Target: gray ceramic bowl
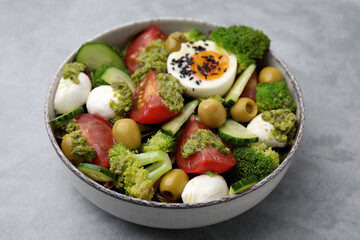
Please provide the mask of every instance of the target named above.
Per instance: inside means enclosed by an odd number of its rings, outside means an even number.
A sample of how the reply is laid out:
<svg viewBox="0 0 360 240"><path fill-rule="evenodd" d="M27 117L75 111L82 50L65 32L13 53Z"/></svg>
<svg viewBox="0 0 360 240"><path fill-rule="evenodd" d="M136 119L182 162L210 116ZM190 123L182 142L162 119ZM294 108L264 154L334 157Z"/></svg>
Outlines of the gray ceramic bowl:
<svg viewBox="0 0 360 240"><path fill-rule="evenodd" d="M264 66L270 65L279 68L282 72L289 86L291 94L298 106L296 114L299 120L299 125L296 137L295 142L286 158L275 171L260 182L252 187L237 195L230 196L225 198L204 203L188 204L170 204L141 200L124 195L108 189L88 178L69 162L58 145L49 122L55 115L53 104L54 97L57 86L62 74L62 68L64 64L72 61L78 49L75 49L59 68L51 82L48 91L45 106L45 118L46 128L51 142L61 161L61 166L65 174L64 181L69 180L81 194L100 208L118 217L128 221L142 225L160 228L191 228L209 225L221 222L237 216L256 205L266 197L278 184L285 174L289 167L302 136L304 126L305 112L302 94L298 84L286 65L270 50L264 58L261 64ZM88 41L102 41L119 46L124 46L127 41L133 36L153 24L158 25L161 30L168 34L174 31L186 31L192 28L196 28L205 33L207 33L219 25L216 24L192 19L174 18L163 18L161 19L153 19L130 23L114 28L96 36Z"/></svg>

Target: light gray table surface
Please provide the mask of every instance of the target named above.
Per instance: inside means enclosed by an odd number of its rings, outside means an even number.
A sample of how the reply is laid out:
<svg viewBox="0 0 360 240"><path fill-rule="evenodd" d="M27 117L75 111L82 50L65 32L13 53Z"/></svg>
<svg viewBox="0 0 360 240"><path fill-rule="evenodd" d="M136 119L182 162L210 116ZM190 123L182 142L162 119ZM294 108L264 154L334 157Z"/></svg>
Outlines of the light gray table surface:
<svg viewBox="0 0 360 240"><path fill-rule="evenodd" d="M359 135L360 49L360 4L359 0L329 1L298 0L294 1L221 1L217 0L205 1L184 0L180 1L142 1L138 0L124 1L41 1L8 1L0 0L0 122L0 239L253 239L360 239L360 164ZM305 132L300 146L289 171L274 191L262 202L240 216L216 225L188 230L164 230L139 226L117 218L101 210L84 198L65 178L59 166L59 160L51 145L45 130L43 109L47 88L57 68L70 53L91 37L105 30L131 21L156 17L190 17L226 25L241 24L263 30L272 40L271 47L287 64L297 79L304 95L306 110Z"/></svg>

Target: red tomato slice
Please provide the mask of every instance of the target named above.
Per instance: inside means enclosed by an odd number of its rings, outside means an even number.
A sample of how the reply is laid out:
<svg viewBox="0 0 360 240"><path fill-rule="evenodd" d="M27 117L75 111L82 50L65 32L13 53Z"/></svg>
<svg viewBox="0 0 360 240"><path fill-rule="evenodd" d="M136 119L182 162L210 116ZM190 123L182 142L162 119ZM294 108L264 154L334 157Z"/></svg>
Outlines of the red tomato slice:
<svg viewBox="0 0 360 240"><path fill-rule="evenodd" d="M137 122L144 124L154 124L163 122L177 115L177 113L170 111L168 107L164 104L162 100L158 95L158 83L156 79L156 73L151 70L142 80L138 85L133 95L133 109L130 113L130 118Z"/></svg>
<svg viewBox="0 0 360 240"><path fill-rule="evenodd" d="M256 92L257 94L256 88L258 84L258 76L256 71L254 71L245 87L240 97L247 97L251 99L256 102Z"/></svg>
<svg viewBox="0 0 360 240"><path fill-rule="evenodd" d="M115 142L112 133L112 127L110 123L106 120L98 115L92 114L83 114L75 118L79 126L79 129L84 137L88 143L97 153L95 158L91 163L105 168L109 168L109 159L108 150L114 146Z"/></svg>
<svg viewBox="0 0 360 240"><path fill-rule="evenodd" d="M189 137L194 134L200 129L206 129L211 130L203 124L198 122L193 116L190 121L184 130L178 141L176 152L176 160L179 167L188 173L193 173L202 174L209 170L216 173L220 174L228 170L236 164L236 158L232 152L226 155L221 153L213 148L208 146L188 158L183 158L181 152L181 148L186 142Z"/></svg>
<svg viewBox="0 0 360 240"><path fill-rule="evenodd" d="M131 43L126 52L125 57L125 62L128 70L133 74L138 67L138 57L142 50L153 41L160 38L160 39L165 40L166 40L166 36L156 25L152 25L134 39Z"/></svg>

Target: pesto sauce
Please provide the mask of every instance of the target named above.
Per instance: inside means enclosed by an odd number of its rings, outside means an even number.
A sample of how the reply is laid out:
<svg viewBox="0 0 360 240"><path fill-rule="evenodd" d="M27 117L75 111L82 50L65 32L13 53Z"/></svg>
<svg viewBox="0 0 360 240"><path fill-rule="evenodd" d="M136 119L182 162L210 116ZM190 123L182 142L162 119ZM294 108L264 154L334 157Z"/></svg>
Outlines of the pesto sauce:
<svg viewBox="0 0 360 240"><path fill-rule="evenodd" d="M182 96L183 93L185 89L181 84L178 79L169 74L164 73L160 73L157 75L157 79L159 83L159 95L162 99L165 104L169 109L170 111L174 112L178 112L182 109L184 104L183 105L184 100Z"/></svg>
<svg viewBox="0 0 360 240"><path fill-rule="evenodd" d="M117 116L122 118L125 117L132 108L132 93L128 86L125 82L116 82L110 85L114 88L114 94L117 99L117 101L111 100L110 102L110 106Z"/></svg>
<svg viewBox="0 0 360 240"><path fill-rule="evenodd" d="M213 148L223 154L228 154L230 151L230 149L226 147L223 143L220 138L219 138L213 133L209 130L203 129L199 129L195 134L191 135L183 146L182 145L181 151L182 157L187 158L188 158L197 152L208 146Z"/></svg>
<svg viewBox="0 0 360 240"><path fill-rule="evenodd" d="M86 67L84 64L76 62L71 62L73 63L68 63L64 65L63 70L63 78L72 80L75 84L78 84L80 82L78 78L78 74L81 72L85 71Z"/></svg>
<svg viewBox="0 0 360 240"><path fill-rule="evenodd" d="M61 139L67 134L77 130L79 130L78 124L77 123L75 119L72 119L68 121L60 124L57 126L56 127L54 130L56 138Z"/></svg>
<svg viewBox="0 0 360 240"><path fill-rule="evenodd" d="M160 61L161 62L167 62L167 57L168 53L166 49L165 43L162 39L158 39L151 42L151 43L143 49L138 58L140 65L144 65L147 63L156 62Z"/></svg>
<svg viewBox="0 0 360 240"><path fill-rule="evenodd" d="M55 135L58 139L62 139L65 135L69 134L73 139L73 140L71 144L71 152L80 158L84 160L90 163L95 156L97 152L87 143L85 139L81 134L79 127L75 119L72 119L68 121L64 123L58 125L56 129L54 129L55 133Z"/></svg>
<svg viewBox="0 0 360 240"><path fill-rule="evenodd" d="M139 83L144 76L151 70L153 70L157 73L165 73L167 69L166 63L167 61L168 52L167 52L165 44L161 39L157 39L143 49L138 58L140 68L135 71L131 78L135 83Z"/></svg>
<svg viewBox="0 0 360 240"><path fill-rule="evenodd" d="M272 110L263 112L261 116L263 120L268 122L272 124L274 128L272 132L276 140L283 143L288 142L290 146L291 145L293 144L293 140L295 136L296 132L297 122L297 118L295 114L290 111L292 110L286 109L278 109L276 110Z"/></svg>
<svg viewBox="0 0 360 240"><path fill-rule="evenodd" d="M94 159L96 155L96 151L86 142L86 140L81 134L80 130L78 130L70 133L70 135L72 138L73 139L71 145L71 152L80 158L85 160L86 162L90 162Z"/></svg>
<svg viewBox="0 0 360 240"><path fill-rule="evenodd" d="M151 63L147 63L141 67L137 69L131 77L132 81L138 84L145 76L150 70L154 70L157 73L165 73L167 69L166 63L162 62L153 62Z"/></svg>

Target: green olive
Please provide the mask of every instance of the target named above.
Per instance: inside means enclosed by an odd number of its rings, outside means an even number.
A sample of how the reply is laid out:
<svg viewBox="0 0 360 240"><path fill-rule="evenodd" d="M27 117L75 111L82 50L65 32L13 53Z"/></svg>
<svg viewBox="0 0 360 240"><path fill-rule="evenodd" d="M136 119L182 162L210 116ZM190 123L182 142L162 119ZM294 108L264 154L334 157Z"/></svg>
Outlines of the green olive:
<svg viewBox="0 0 360 240"><path fill-rule="evenodd" d="M250 121L257 115L258 111L257 105L256 104L252 99L245 97L243 97L238 99L236 103L231 107L230 112L231 115L234 120L245 123Z"/></svg>
<svg viewBox="0 0 360 240"><path fill-rule="evenodd" d="M278 82L283 80L283 76L280 70L274 67L269 66L262 69L259 74L259 82L261 83L266 82L271 83Z"/></svg>
<svg viewBox="0 0 360 240"><path fill-rule="evenodd" d="M169 54L173 52L179 51L181 47L181 43L183 43L187 41L187 40L183 33L181 32L172 32L167 38L166 43L165 41L166 48Z"/></svg>
<svg viewBox="0 0 360 240"><path fill-rule="evenodd" d="M185 186L189 180L187 173L181 169L172 169L163 176L160 181L159 189L162 196L172 200L176 200L180 199L182 193Z"/></svg>
<svg viewBox="0 0 360 240"><path fill-rule="evenodd" d="M73 137L70 135L65 135L63 139L62 138L61 147L62 151L64 154L69 160L71 162L75 165L75 164L83 162L84 159L81 158L72 152L72 148L71 146L73 141Z"/></svg>
<svg viewBox="0 0 360 240"><path fill-rule="evenodd" d="M219 127L225 122L226 118L226 111L222 104L218 101L214 99L207 99L202 101L199 105L198 110L198 115L202 123L211 128L215 128Z"/></svg>
<svg viewBox="0 0 360 240"><path fill-rule="evenodd" d="M137 149L140 147L141 143L141 133L139 128L137 124L134 120L126 118L124 118L116 121L113 127L112 132L116 142L122 142L128 149L133 150Z"/></svg>

